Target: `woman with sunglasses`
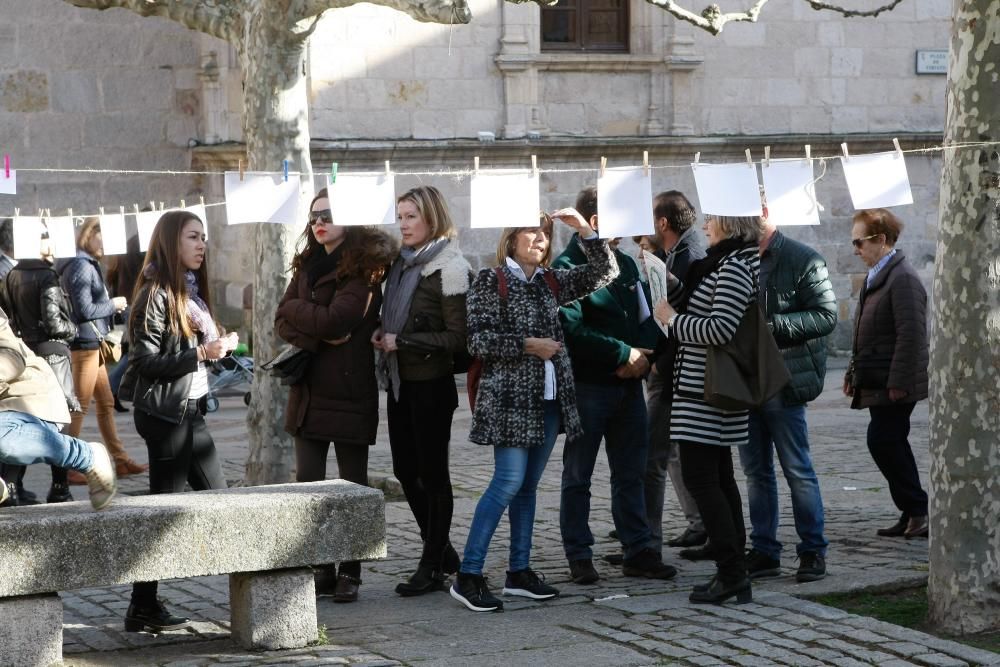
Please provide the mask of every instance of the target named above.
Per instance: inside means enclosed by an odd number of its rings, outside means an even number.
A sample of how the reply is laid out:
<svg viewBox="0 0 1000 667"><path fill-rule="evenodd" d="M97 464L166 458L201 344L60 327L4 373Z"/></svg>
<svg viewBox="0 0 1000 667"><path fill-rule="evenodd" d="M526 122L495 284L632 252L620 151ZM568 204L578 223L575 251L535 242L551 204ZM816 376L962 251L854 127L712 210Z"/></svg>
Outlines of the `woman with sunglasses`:
<svg viewBox="0 0 1000 667"><path fill-rule="evenodd" d="M315 355L301 383L291 386L285 416L285 430L294 437L297 482L325 480L329 446L333 443L340 478L367 487L368 448L375 443L378 421L378 390L374 370L374 351L370 339L376 327L382 299L380 283L385 270L396 253L396 243L386 234L371 227L335 225L326 188L312 199L308 223L299 241L300 248L292 262L292 278L276 312L277 333L282 339ZM326 567L316 569L316 586L318 594L333 594L334 602L352 602L357 599L361 572L361 562L352 561Z"/></svg>
<svg viewBox="0 0 1000 667"><path fill-rule="evenodd" d="M424 543L418 565L411 578L395 587L400 596L415 596L443 588L444 575L456 572L460 563L449 538L453 507L453 498L449 470L449 447L452 418L459 401L454 376L457 357L464 357L466 348L466 295L470 282L471 269L457 243L455 228L442 193L432 186L418 186L397 197L397 213L403 246L390 271L386 283L381 326L371 340L381 354L378 368L381 382L388 388L387 408L390 445L395 475L400 482Z"/></svg>
<svg viewBox="0 0 1000 667"><path fill-rule="evenodd" d="M921 485L916 464L908 438L911 414L916 402L928 398L927 295L919 277L902 252L894 248L904 224L887 209L860 210L853 217L852 238L855 253L869 268L857 308L852 358L844 381L843 392L852 399L852 409L869 409L871 420L867 433L867 445L872 457L887 481L892 499L902 514L896 524L877 531L879 536L912 538L928 536L928 497Z"/></svg>

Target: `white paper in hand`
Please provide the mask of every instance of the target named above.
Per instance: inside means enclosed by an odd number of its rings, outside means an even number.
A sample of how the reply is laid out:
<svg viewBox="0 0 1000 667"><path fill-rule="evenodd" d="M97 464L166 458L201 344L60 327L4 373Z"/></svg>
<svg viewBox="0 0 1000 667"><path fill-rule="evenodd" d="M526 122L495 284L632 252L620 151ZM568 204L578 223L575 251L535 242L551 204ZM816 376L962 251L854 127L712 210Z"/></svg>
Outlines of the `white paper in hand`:
<svg viewBox="0 0 1000 667"><path fill-rule="evenodd" d="M598 231L601 238L607 239L652 234L654 230L652 212L652 197L651 180L644 167L627 167L625 168L607 168L597 181L598 199Z"/></svg>
<svg viewBox="0 0 1000 667"><path fill-rule="evenodd" d="M700 205L700 209L703 214L722 216L761 216L762 210L756 168L744 162L728 164L692 164L693 173Z"/></svg>
<svg viewBox="0 0 1000 667"><path fill-rule="evenodd" d="M643 260L649 280L651 299L654 309L660 300L667 298L668 270L666 264L655 255L644 250L642 254ZM657 321L657 325L660 327L664 334L669 336L669 332L666 326Z"/></svg>
<svg viewBox="0 0 1000 667"><path fill-rule="evenodd" d="M768 210L768 221L777 226L802 225L820 225L818 203L815 197L813 166L811 160L794 159L792 160L775 160L762 164L762 175Z"/></svg>
<svg viewBox="0 0 1000 667"><path fill-rule="evenodd" d="M103 254L106 256L127 254L125 218L120 212L115 214L104 214L100 216L100 227L103 244Z"/></svg>
<svg viewBox="0 0 1000 667"><path fill-rule="evenodd" d="M840 158L851 197L856 210L913 204L913 200L904 159L902 155L894 151L890 152Z"/></svg>
<svg viewBox="0 0 1000 667"><path fill-rule="evenodd" d="M54 257L59 258L75 257L77 252L73 218L68 216L46 218L46 223Z"/></svg>
<svg viewBox="0 0 1000 667"><path fill-rule="evenodd" d="M227 225L262 222L284 224L294 224L298 222L298 204L300 193L300 176L291 174L286 182L280 174L259 174L247 172L241 181L239 172L225 172L225 188Z"/></svg>
<svg viewBox="0 0 1000 667"><path fill-rule="evenodd" d="M493 170L476 172L472 175L470 186L471 208L471 228L531 227L538 226L540 211L539 188L539 175L529 170Z"/></svg>
<svg viewBox="0 0 1000 667"><path fill-rule="evenodd" d="M16 177L17 171L12 169L8 178L6 176L2 169L0 169L0 194L10 194L12 195L16 194L16 187L17 181Z"/></svg>
<svg viewBox="0 0 1000 667"><path fill-rule="evenodd" d="M378 173L339 173L336 178L336 182L330 182L331 176L327 174L327 185L334 224L339 226L362 225L392 225L396 220L394 174Z"/></svg>
<svg viewBox="0 0 1000 667"><path fill-rule="evenodd" d="M40 217L32 216L16 216L13 221L13 250L15 259L37 259L41 257L41 244L42 222ZM2 173L0 173L0 179L2 179Z"/></svg>

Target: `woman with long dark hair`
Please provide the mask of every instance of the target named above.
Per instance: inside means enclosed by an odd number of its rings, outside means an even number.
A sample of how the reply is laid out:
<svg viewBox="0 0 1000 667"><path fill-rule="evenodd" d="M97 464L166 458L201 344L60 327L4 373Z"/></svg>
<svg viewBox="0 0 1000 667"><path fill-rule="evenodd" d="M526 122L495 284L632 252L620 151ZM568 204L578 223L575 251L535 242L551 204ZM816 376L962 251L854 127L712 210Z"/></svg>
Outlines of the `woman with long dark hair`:
<svg viewBox="0 0 1000 667"><path fill-rule="evenodd" d="M326 188L319 191L310 204L309 220L292 263L293 276L276 312L277 334L283 339L314 354L303 381L291 387L285 417L285 430L294 437L296 460L296 482L325 480L328 451L333 442L340 478L366 486L369 447L374 445L378 423L378 389L374 369L374 349L370 339L377 326L382 299L380 280L399 248L392 238L375 228L359 226L338 226L333 220ZM316 586L318 594L333 593L335 603L356 601L362 575L360 562L352 561L335 566L316 569Z"/></svg>
<svg viewBox="0 0 1000 667"><path fill-rule="evenodd" d="M169 211L160 218L153 232L142 271L135 288L127 332L132 344L129 363L119 392L123 399L132 401L136 429L145 441L149 453L150 494L182 492L188 483L195 490L227 488L213 440L204 420L209 387L206 363L223 357L238 345L236 333L222 336L212 314L207 271L204 226L201 220L187 211ZM169 613L157 596L157 582L135 582L125 621L125 631L142 631L145 627L154 632L185 627L189 621Z"/></svg>

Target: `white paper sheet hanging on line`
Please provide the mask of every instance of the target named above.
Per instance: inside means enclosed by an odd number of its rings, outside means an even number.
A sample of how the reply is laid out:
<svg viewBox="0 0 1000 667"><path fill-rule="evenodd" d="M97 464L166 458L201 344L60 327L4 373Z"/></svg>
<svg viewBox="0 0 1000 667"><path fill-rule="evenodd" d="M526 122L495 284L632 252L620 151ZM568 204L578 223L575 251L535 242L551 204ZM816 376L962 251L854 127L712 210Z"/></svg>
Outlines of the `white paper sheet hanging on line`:
<svg viewBox="0 0 1000 667"><path fill-rule="evenodd" d="M601 238L607 239L650 234L654 232L652 213L652 197L651 180L644 167L626 167L624 168L606 168L597 181L598 199L598 231Z"/></svg>
<svg viewBox="0 0 1000 667"><path fill-rule="evenodd" d="M390 225L396 221L394 174L379 173L339 173L336 178L336 182L330 183L331 176L327 174L327 183L333 220L336 225L346 226L357 225Z"/></svg>
<svg viewBox="0 0 1000 667"><path fill-rule="evenodd" d="M762 211L756 168L744 162L727 164L692 164L693 173L700 206L701 213L722 216L760 216Z"/></svg>
<svg viewBox="0 0 1000 667"><path fill-rule="evenodd" d="M528 170L492 170L472 173L470 187L471 209L471 228L531 227L538 225L540 207L538 174Z"/></svg>
<svg viewBox="0 0 1000 667"><path fill-rule="evenodd" d="M896 151L864 155L851 155L848 159L840 158L851 197L856 210L913 204L913 200L907 173L904 157Z"/></svg>
<svg viewBox="0 0 1000 667"><path fill-rule="evenodd" d="M188 206L184 208L174 207L176 208L169 208L164 211L157 212L157 221L163 213L174 210L182 210L190 213L198 218L202 222L203 230L206 240L209 238L209 227L207 217L207 209L205 205L199 204L198 205ZM140 237L140 245L141 243L141 235Z"/></svg>
<svg viewBox="0 0 1000 667"><path fill-rule="evenodd" d="M41 239L42 225L41 218L36 216L16 216L13 221L13 250L15 259L37 259L41 257Z"/></svg>
<svg viewBox="0 0 1000 667"><path fill-rule="evenodd" d="M163 213L162 211L140 211L137 215L137 229L139 240L139 246L140 252L147 252L152 234L159 219Z"/></svg>
<svg viewBox="0 0 1000 667"><path fill-rule="evenodd" d="M104 214L100 216L100 227L103 244L103 251L105 256L118 255L127 254L125 216L119 213L114 214Z"/></svg>
<svg viewBox="0 0 1000 667"><path fill-rule="evenodd" d="M777 226L806 225L820 225L819 210L815 196L814 174L811 160L794 159L792 160L773 160L763 164L761 169L768 211L768 221Z"/></svg>
<svg viewBox="0 0 1000 667"><path fill-rule="evenodd" d="M261 174L246 172L242 181L239 172L225 172L225 189L227 224L231 225L261 222L283 224L298 224L298 206L300 191L300 176L291 174L286 182L280 174Z"/></svg>
<svg viewBox="0 0 1000 667"><path fill-rule="evenodd" d="M45 223L48 229L49 237L54 257L59 258L76 257L76 252L75 231L72 217L66 216L46 218Z"/></svg>
<svg viewBox="0 0 1000 667"><path fill-rule="evenodd" d="M16 194L16 186L17 182L16 175L17 174L16 170L10 170L10 175L8 179L2 169L0 169L0 194L9 194L13 195Z"/></svg>

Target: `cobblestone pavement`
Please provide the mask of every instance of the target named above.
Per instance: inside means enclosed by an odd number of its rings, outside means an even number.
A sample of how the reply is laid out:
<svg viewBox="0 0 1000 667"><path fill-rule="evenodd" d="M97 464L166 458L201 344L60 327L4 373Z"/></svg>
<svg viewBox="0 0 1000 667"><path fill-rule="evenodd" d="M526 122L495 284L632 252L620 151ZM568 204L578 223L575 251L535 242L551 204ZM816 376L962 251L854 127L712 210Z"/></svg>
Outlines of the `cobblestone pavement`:
<svg viewBox="0 0 1000 667"><path fill-rule="evenodd" d="M301 650L257 653L241 651L229 641L228 577L210 577L164 582L160 592L174 610L195 619L192 629L153 635L121 631L130 588L121 586L61 593L65 608L64 651L67 665L157 665L175 667L210 665L424 665L433 666L539 664L550 665L914 665L935 666L1000 664L999 655L812 603L795 596L876 587L892 588L924 582L927 570L927 541L878 538L874 529L892 524L897 516L883 480L864 446L868 414L850 410L838 387L842 371L831 370L824 394L810 406L809 421L813 453L826 507L826 533L830 542L827 579L807 584L794 583L796 541L786 487L781 480L782 522L779 538L785 543L782 577L754 582L754 603L740 606L698 606L687 603L687 591L713 574L711 564L681 562L672 549L665 549L664 559L679 566L679 576L668 582L628 578L597 558L618 548L606 535L612 526L607 465L600 461L593 486L591 524L596 540L594 557L603 579L591 587L570 583L558 528L561 441L540 485L532 566L562 591L560 597L546 603L508 597L504 615L469 613L443 592L403 600L392 589L415 568L420 541L407 506L391 496L387 506L388 558L365 565L360 601L338 606L320 597L317 611L330 643ZM456 497L452 540L462 548L477 498L488 483L492 468L491 451L467 442L470 415L465 404L455 416L452 446L452 471ZM242 479L247 447L242 399L233 396L209 419L231 483ZM372 481L392 492L391 462L384 427L370 463ZM914 411L911 441L925 481L927 466L927 402ZM502 522L485 569L495 591L502 586L508 539ZM116 417L128 450L140 461L147 456L127 414ZM669 489L663 534L680 533L684 523ZM28 474L28 487L44 495L49 479L45 466L34 466ZM122 493L144 494L148 480L144 474L121 480ZM95 422L89 416L84 437L96 437ZM336 476L332 455L329 476Z"/></svg>

